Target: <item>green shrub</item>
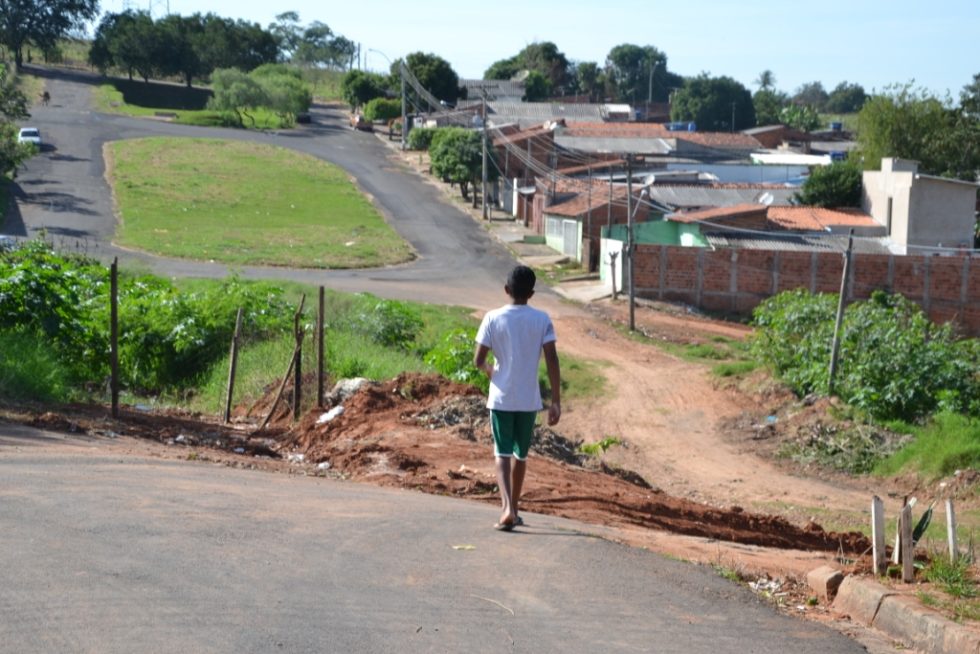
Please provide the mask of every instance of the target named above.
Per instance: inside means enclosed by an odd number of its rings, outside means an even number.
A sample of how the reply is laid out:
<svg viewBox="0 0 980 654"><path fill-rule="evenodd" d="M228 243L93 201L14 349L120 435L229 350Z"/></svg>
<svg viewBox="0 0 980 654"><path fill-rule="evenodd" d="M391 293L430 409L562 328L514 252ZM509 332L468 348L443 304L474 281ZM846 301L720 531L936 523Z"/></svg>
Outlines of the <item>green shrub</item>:
<svg viewBox="0 0 980 654"><path fill-rule="evenodd" d="M420 127L412 129L408 134L407 139L407 147L412 150L426 151L428 150L437 131L438 128Z"/></svg>
<svg viewBox="0 0 980 654"><path fill-rule="evenodd" d="M486 375L473 365L476 329L453 329L445 335L442 342L427 353L424 361L442 375L454 381L473 385L481 389L484 393L488 392L490 382Z"/></svg>
<svg viewBox="0 0 980 654"><path fill-rule="evenodd" d="M70 400L72 380L72 371L62 364L38 334L19 331L0 331L0 398L15 400L50 401L60 402Z"/></svg>
<svg viewBox="0 0 980 654"><path fill-rule="evenodd" d="M375 98L366 103L364 110L364 117L371 121L387 121L401 116L401 101L392 99L380 98Z"/></svg>
<svg viewBox="0 0 980 654"><path fill-rule="evenodd" d="M957 470L971 468L980 468L980 419L947 412L940 412L924 425L905 425L903 430L911 433L913 438L910 443L876 466L875 471L880 474L887 475L895 474L914 464L916 471L933 478L952 474Z"/></svg>
<svg viewBox="0 0 980 654"><path fill-rule="evenodd" d="M846 308L842 328L838 374L834 391L845 401L879 419L915 420L940 409L980 416L980 347L976 339L956 340L951 327L933 325L918 306L899 295L891 295L878 291L869 300L856 302ZM836 298L832 295L813 295L799 289L775 296L758 306L753 317L758 328L752 347L754 355L769 365L800 394L827 392Z"/></svg>

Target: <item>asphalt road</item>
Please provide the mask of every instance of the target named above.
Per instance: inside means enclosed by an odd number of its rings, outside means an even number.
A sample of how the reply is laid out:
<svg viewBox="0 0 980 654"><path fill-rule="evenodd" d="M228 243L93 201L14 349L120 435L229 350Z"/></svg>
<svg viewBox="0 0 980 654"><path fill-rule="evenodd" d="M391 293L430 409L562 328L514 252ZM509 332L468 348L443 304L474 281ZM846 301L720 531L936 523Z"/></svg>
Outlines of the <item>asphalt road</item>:
<svg viewBox="0 0 980 654"><path fill-rule="evenodd" d="M864 649L826 627L778 614L747 591L705 569L588 536L577 523L527 514L528 528L508 534L492 530L497 509L469 502L360 484L118 454L95 440L66 437L0 424L0 653L25 654L35 652L509 652L812 653L857 653Z"/></svg>
<svg viewBox="0 0 980 654"><path fill-rule="evenodd" d="M33 68L32 72L45 77L52 100L48 107L34 106L29 123L40 128L47 144L44 151L21 167L14 185L15 203L2 227L3 234L30 238L43 230L63 248L75 248L106 261L118 256L123 265L140 265L165 276L222 277L229 273L228 267L216 263L171 259L124 250L111 244L115 223L110 189L106 181L102 147L108 141L149 136L179 136L242 139L286 147L327 160L347 170L365 192L370 195L393 227L411 244L419 257L412 263L378 269L332 271L249 266L234 269L246 279L289 279L347 291L368 291L385 297L487 307L502 302L501 285L514 261L509 252L489 235L486 229L443 199L440 191L392 157L391 151L373 135L348 129L345 114L334 108L314 107L312 125L278 133L183 126L162 121L103 114L90 110L90 92L100 78L91 74Z"/></svg>

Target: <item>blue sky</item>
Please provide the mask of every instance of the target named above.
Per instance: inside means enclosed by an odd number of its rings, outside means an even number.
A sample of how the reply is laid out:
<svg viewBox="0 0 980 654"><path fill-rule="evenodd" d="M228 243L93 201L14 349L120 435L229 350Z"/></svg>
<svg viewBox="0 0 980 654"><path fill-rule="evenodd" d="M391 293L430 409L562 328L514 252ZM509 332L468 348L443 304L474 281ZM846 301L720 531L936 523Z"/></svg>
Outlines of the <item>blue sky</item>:
<svg viewBox="0 0 980 654"><path fill-rule="evenodd" d="M603 62L610 48L622 43L655 46L667 54L669 70L684 75L709 74L730 76L755 90L754 81L762 70L771 69L775 75L777 88L791 92L804 82L821 81L828 91L843 80L861 84L868 91L911 80L942 96L949 89L957 100L961 89L980 71L980 2L976 0L848 0L823 0L819 2L694 0L689 2L650 0L538 0L481 2L457 0L315 2L311 0L283 0L273 3L250 0L169 0L171 12L186 14L212 11L220 15L269 24L278 12L296 10L303 24L318 20L363 46L369 69L387 69L384 58L369 49L379 50L392 60L417 50L436 53L448 60L462 77L479 77L493 61L511 56L534 41L553 41L570 60ZM133 7L146 7L152 1L155 17L165 13L167 0L130 0ZM103 10L120 11L125 0L103 0Z"/></svg>

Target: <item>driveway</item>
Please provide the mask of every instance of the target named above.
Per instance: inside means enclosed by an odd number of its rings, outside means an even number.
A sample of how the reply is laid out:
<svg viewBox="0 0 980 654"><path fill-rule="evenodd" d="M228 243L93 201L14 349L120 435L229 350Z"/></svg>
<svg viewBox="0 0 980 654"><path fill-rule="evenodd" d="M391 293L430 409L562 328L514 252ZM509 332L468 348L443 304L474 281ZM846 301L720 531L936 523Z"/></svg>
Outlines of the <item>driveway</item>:
<svg viewBox="0 0 980 654"><path fill-rule="evenodd" d="M315 156L343 167L371 197L393 227L412 245L419 257L412 263L378 269L332 271L252 266L235 268L243 277L255 279L288 279L348 291L368 291L385 297L481 307L495 306L503 300L501 286L515 259L482 226L444 200L440 191L393 158L389 149L374 136L349 129L342 111L319 105L312 110L314 124L278 133L186 126L155 120L103 114L90 110L91 89L100 79L93 74L32 68L32 72L44 77L52 98L50 105L33 107L30 124L39 126L49 146L20 170L14 186L16 202L2 228L4 234L31 238L42 230L63 249L75 249L107 261L118 256L123 263L137 263L165 276L224 277L230 272L228 266L207 262L163 258L112 246L115 225L110 188L106 182L102 148L108 141L149 136L175 136L239 139L278 145Z"/></svg>
<svg viewBox="0 0 980 654"><path fill-rule="evenodd" d="M228 468L200 462L168 461L126 451L140 444L65 436L0 424L0 614L0 652L394 652L647 652L699 654L744 653L858 653L864 648L820 625L780 615L746 591L706 569L588 536L580 523L527 514L527 528L509 534L494 531L495 507L354 483Z"/></svg>

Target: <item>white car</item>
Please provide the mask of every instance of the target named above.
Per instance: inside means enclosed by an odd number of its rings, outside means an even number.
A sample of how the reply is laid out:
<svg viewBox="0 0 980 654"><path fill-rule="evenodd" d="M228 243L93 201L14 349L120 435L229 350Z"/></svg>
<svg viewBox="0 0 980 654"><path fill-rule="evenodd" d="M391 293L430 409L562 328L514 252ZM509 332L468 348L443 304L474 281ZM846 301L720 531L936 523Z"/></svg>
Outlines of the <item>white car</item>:
<svg viewBox="0 0 980 654"><path fill-rule="evenodd" d="M18 137L18 143L30 143L34 145L40 150L42 144L40 132L37 128L31 127L25 127L20 129Z"/></svg>

